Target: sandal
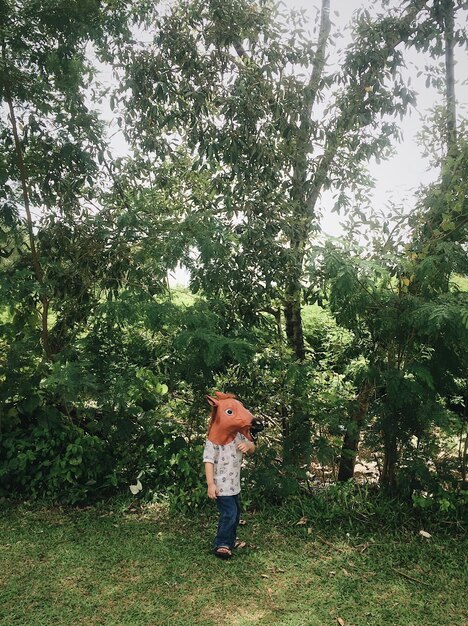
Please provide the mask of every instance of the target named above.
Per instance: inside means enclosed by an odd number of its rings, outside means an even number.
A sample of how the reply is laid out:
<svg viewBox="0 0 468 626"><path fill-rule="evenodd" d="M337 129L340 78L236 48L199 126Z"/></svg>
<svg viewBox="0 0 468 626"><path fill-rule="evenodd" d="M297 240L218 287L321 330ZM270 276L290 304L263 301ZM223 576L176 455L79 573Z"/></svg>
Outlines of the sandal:
<svg viewBox="0 0 468 626"><path fill-rule="evenodd" d="M232 557L232 552L229 547L224 546L220 546L214 550L214 554L219 558L224 559L228 559Z"/></svg>

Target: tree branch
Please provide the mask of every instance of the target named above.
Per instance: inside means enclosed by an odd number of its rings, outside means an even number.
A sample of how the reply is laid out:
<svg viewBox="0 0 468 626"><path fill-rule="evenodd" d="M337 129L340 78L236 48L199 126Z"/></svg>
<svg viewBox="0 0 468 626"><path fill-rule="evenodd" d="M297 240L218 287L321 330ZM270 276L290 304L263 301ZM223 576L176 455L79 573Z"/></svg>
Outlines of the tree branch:
<svg viewBox="0 0 468 626"><path fill-rule="evenodd" d="M447 154L450 157L456 156L457 150L457 136L455 86L454 63L454 5L453 0L444 0L443 6L444 8L444 30L445 52L446 90L446 132Z"/></svg>
<svg viewBox="0 0 468 626"><path fill-rule="evenodd" d="M307 89L305 101L305 105L302 112L301 119L301 124L306 123L310 120L314 103L324 69L326 57L325 52L331 26L330 17L330 0L322 0L321 19L318 42L311 77Z"/></svg>
<svg viewBox="0 0 468 626"><path fill-rule="evenodd" d="M359 113L360 107L364 101L365 93L365 87L373 83L371 74L376 70L372 66L368 71L361 75L358 87L358 92L362 94L362 100L351 112L346 108L335 121L335 130L332 136L332 141L328 141L325 147L324 153L314 175L314 184L307 199L307 216L310 221L314 216L316 203L326 180L327 173L336 155L341 139L346 133L352 120L356 118L356 114ZM428 2L428 0L414 0L411 4L406 14L401 18L401 22L405 23L409 26ZM405 39L399 29L387 38L385 42L388 49L393 49ZM367 122L363 121L360 125L361 128L365 126Z"/></svg>
<svg viewBox="0 0 468 626"><path fill-rule="evenodd" d="M15 149L20 177L24 206L27 218L27 226L31 255L33 269L38 282L43 288L44 284L44 272L36 249L30 205L28 186L28 178L18 131L18 127L13 102L13 98L8 80L5 80L4 85L5 96L9 111L9 115L13 133ZM48 359L51 360L52 356L49 339L48 321L49 299L43 294L39 295L42 306L42 328L41 332L43 347ZM2 57L6 68L6 61L5 42L2 42Z"/></svg>

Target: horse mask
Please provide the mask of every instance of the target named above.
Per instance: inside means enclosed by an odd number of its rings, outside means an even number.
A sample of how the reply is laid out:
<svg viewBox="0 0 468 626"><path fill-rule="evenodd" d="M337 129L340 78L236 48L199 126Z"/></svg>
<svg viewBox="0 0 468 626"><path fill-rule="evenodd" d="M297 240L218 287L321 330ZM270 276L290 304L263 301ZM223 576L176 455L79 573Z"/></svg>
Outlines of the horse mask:
<svg viewBox="0 0 468 626"><path fill-rule="evenodd" d="M238 433L242 434L251 441L250 427L253 419L252 415L233 394L228 394L219 392L215 392L215 398L207 395L207 400L211 407L211 418L208 433L208 440L217 445L225 445L232 442Z"/></svg>

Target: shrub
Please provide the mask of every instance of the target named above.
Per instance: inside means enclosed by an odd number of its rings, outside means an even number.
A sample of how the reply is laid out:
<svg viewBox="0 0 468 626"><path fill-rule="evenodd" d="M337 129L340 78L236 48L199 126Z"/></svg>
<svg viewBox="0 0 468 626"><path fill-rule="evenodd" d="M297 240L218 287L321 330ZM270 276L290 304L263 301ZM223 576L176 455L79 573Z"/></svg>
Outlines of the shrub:
<svg viewBox="0 0 468 626"><path fill-rule="evenodd" d="M199 440L191 441L182 435L180 426L174 423L166 422L155 426L150 436L151 442L141 456L141 464L138 475L145 487L142 493L143 498L159 499L164 498L168 499L171 506L179 510L190 510L202 506L206 501L206 487L203 472L203 445Z"/></svg>
<svg viewBox="0 0 468 626"><path fill-rule="evenodd" d="M52 408L35 423L25 428L16 427L3 434L0 444L0 455L4 460L0 465L0 492L4 495L20 495L27 498L51 500L74 504L104 493L117 484L117 480L103 442L96 436L91 435L72 423L64 423L61 415Z"/></svg>

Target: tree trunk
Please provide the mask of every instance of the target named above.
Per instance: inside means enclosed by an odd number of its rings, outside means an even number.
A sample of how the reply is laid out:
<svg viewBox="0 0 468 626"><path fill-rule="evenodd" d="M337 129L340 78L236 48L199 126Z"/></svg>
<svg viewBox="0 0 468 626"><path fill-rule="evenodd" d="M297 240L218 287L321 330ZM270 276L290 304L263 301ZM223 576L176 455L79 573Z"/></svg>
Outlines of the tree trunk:
<svg viewBox="0 0 468 626"><path fill-rule="evenodd" d="M293 164L292 193L293 202L297 208L294 223L293 233L291 237L291 281L286 290L286 297L284 309L288 342L298 360L302 362L305 358L301 305L301 283L303 271L303 264L305 248L309 241L311 226L315 212L315 205L318 198L318 192L311 206L310 195L307 191L307 180L309 172L308 156L310 149L312 112L316 97L322 77L326 59L326 49L331 26L330 17L330 0L322 0L320 28L314 62L310 79L307 88L304 92L300 115L300 122L296 130L297 134L297 143L295 159Z"/></svg>
<svg viewBox="0 0 468 626"><path fill-rule="evenodd" d="M457 152L457 133L456 110L455 85L454 64L454 4L453 0L444 0L443 4L444 10L444 22L445 60L446 103L446 132L447 154L449 158L455 156Z"/></svg>
<svg viewBox="0 0 468 626"><path fill-rule="evenodd" d="M26 212L28 233L32 265L36 279L42 288L44 284L44 272L36 249L32 218L30 209L27 173L21 144L18 131L18 126L14 109L13 98L7 76L4 85L5 98L8 106L13 135L18 167L20 176L24 207ZM41 319L41 334L43 349L48 359L52 360L52 353L49 341L48 319L49 307L49 300L43 293L40 297L42 306ZM6 66L6 58L5 45L3 42L2 47L2 58Z"/></svg>
<svg viewBox="0 0 468 626"><path fill-rule="evenodd" d="M284 310L286 334L288 342L296 357L299 361L303 361L305 358L305 348L303 332L301 301L301 293L299 289L295 293L290 295L288 299L286 300Z"/></svg>
<svg viewBox="0 0 468 626"><path fill-rule="evenodd" d="M463 448L463 450L460 455L461 481L461 488L464 490L468 489L467 472L468 445L468 435L466 433Z"/></svg>
<svg viewBox="0 0 468 626"><path fill-rule="evenodd" d="M396 488L396 472L398 460L398 455L397 438L395 432L391 432L387 433L384 433L384 457L381 476L380 477L380 483L393 492Z"/></svg>
<svg viewBox="0 0 468 626"><path fill-rule="evenodd" d="M330 30L330 0L322 0L320 28L314 62L309 83L304 91L299 122L296 128L297 142L293 166L292 189L292 200L295 207L294 221L290 240L291 263L289 273L289 283L285 287L284 311L286 335L288 343L299 363L305 361L305 348L302 319L302 286L304 254L308 243L315 212L315 203L318 198L318 193L312 207L310 201L310 195L307 190L307 181L309 174L309 162L308 158L311 148L312 112L325 65L327 44ZM294 397L291 406L291 415L288 420L287 435L283 440L283 456L285 464L299 465L307 462L310 455L310 420Z"/></svg>
<svg viewBox="0 0 468 626"><path fill-rule="evenodd" d="M370 398L374 387L367 383L359 393L356 400L356 405L351 413L350 418L343 441L341 452L339 469L338 474L338 481L342 482L353 478L356 459L359 444L362 425L367 414Z"/></svg>

